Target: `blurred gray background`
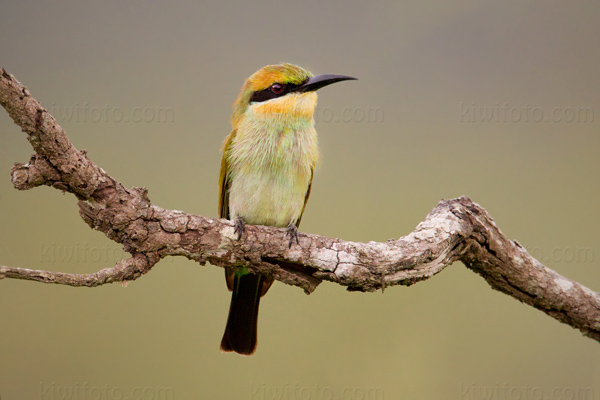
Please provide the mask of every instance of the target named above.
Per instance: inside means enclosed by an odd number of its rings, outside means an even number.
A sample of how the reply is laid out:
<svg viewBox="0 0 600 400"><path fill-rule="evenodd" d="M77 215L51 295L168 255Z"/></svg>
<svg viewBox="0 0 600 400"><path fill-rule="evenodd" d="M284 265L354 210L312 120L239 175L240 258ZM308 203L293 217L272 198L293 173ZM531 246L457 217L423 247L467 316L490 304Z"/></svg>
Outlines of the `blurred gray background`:
<svg viewBox="0 0 600 400"><path fill-rule="evenodd" d="M600 130L600 3L596 1L563 1L291 2L163 2L155 0L25 2L0 0L0 65L16 76L57 119L76 146L125 186L147 186L151 200L162 207L216 217L221 143L229 131L231 107L245 78L262 66L283 61L307 67L314 73L339 73L360 78L320 90L316 117L323 158L303 221L302 231L360 241L382 241L408 234L441 199L467 195L488 210L504 233L515 239L549 267L600 292L599 134ZM128 287L73 288L12 280L0 280L0 395L2 400L75 398L184 399L487 399L491 398L600 399L600 345L538 311L489 288L483 279L456 263L429 281L372 294L348 293L341 287L325 283L310 297L297 288L276 283L261 304L258 352L250 359L218 352L230 300L221 269L181 259L166 259ZM13 162L27 162L32 151L22 131L0 110L0 265L85 273L109 267L125 255L117 244L89 228L78 216L76 198L46 187L24 192L14 191L8 176Z"/></svg>

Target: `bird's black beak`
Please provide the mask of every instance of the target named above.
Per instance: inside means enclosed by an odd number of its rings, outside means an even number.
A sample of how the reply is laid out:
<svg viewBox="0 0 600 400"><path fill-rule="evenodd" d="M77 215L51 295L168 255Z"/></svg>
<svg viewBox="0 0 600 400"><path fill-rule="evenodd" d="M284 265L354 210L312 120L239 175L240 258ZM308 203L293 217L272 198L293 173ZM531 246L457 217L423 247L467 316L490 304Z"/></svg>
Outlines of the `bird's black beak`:
<svg viewBox="0 0 600 400"><path fill-rule="evenodd" d="M341 75L325 74L312 77L306 81L306 82L299 86L294 91L300 92L304 92L315 91L325 86L338 82L348 80L357 80L357 78Z"/></svg>

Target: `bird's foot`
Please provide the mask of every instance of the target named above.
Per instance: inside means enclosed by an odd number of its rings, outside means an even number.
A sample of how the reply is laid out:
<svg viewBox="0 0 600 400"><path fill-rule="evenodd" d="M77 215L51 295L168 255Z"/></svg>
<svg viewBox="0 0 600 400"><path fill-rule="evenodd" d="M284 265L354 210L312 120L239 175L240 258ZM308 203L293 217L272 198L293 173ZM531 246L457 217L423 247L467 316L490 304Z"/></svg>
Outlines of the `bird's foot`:
<svg viewBox="0 0 600 400"><path fill-rule="evenodd" d="M299 244L299 234L297 226L293 223L290 223L287 228L287 234L289 237L289 247L291 248L292 245L294 241L295 241L298 246Z"/></svg>
<svg viewBox="0 0 600 400"><path fill-rule="evenodd" d="M239 241L245 231L245 224L244 220L240 217L236 217L234 221L234 227L235 227L234 231L237 235L237 240Z"/></svg>

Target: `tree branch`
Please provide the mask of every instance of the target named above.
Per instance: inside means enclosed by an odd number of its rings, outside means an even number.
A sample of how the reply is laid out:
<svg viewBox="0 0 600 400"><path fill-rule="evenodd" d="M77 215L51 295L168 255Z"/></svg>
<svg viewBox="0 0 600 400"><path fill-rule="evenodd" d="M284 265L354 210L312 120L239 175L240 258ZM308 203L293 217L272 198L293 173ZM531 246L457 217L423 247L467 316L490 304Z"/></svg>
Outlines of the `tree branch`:
<svg viewBox="0 0 600 400"><path fill-rule="evenodd" d="M152 264L144 255L138 254L130 258L119 261L113 268L106 268L91 274L73 274L21 268L13 268L4 266L0 266L0 278L8 278L37 281L39 282L60 284L77 287L93 287L102 285L106 283L121 282L126 283L127 281L136 279L143 274L147 272Z"/></svg>
<svg viewBox="0 0 600 400"><path fill-rule="evenodd" d="M86 275L33 270L0 266L0 278L11 278L78 286L97 286L107 283L133 280L148 272L160 259L169 256L182 256L202 264L209 263L222 267L235 265L247 267L251 272L269 274L279 281L300 287L310 294L323 280L337 283L355 291L373 291L396 285L410 285L433 276L455 261L461 261L471 270L482 276L492 287L540 310L560 321L580 330L585 335L600 342L600 295L583 286L556 273L532 257L515 241L509 240L498 228L485 210L465 196L450 200L442 200L409 235L382 243L377 242L361 243L303 233L299 244L289 248L285 230L266 226L247 226L246 236L237 242L232 221L214 219L161 208L151 203L144 188L126 188L93 163L83 151L76 149L56 121L13 76L2 69L0 73L0 103L14 121L25 132L35 152L27 164L17 164L12 168L11 181L16 189L25 190L44 185L72 193L79 199L79 214L91 228L101 231L110 239L121 244L132 257L119 262L116 266Z"/></svg>

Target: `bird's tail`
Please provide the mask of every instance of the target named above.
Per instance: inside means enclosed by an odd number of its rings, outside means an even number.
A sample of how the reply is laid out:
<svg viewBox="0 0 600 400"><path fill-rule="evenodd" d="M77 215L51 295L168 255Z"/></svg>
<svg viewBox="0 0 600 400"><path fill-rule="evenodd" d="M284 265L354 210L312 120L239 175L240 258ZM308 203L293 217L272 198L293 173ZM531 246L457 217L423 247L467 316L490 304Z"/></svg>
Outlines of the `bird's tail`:
<svg viewBox="0 0 600 400"><path fill-rule="evenodd" d="M220 347L222 351L227 352L233 351L243 355L249 355L253 354L256 348L257 338L257 321L260 298L267 292L273 282L273 278L262 275L257 275L249 273L241 275L236 273L230 269L226 269L226 276L229 286L232 291L232 297L226 327Z"/></svg>

